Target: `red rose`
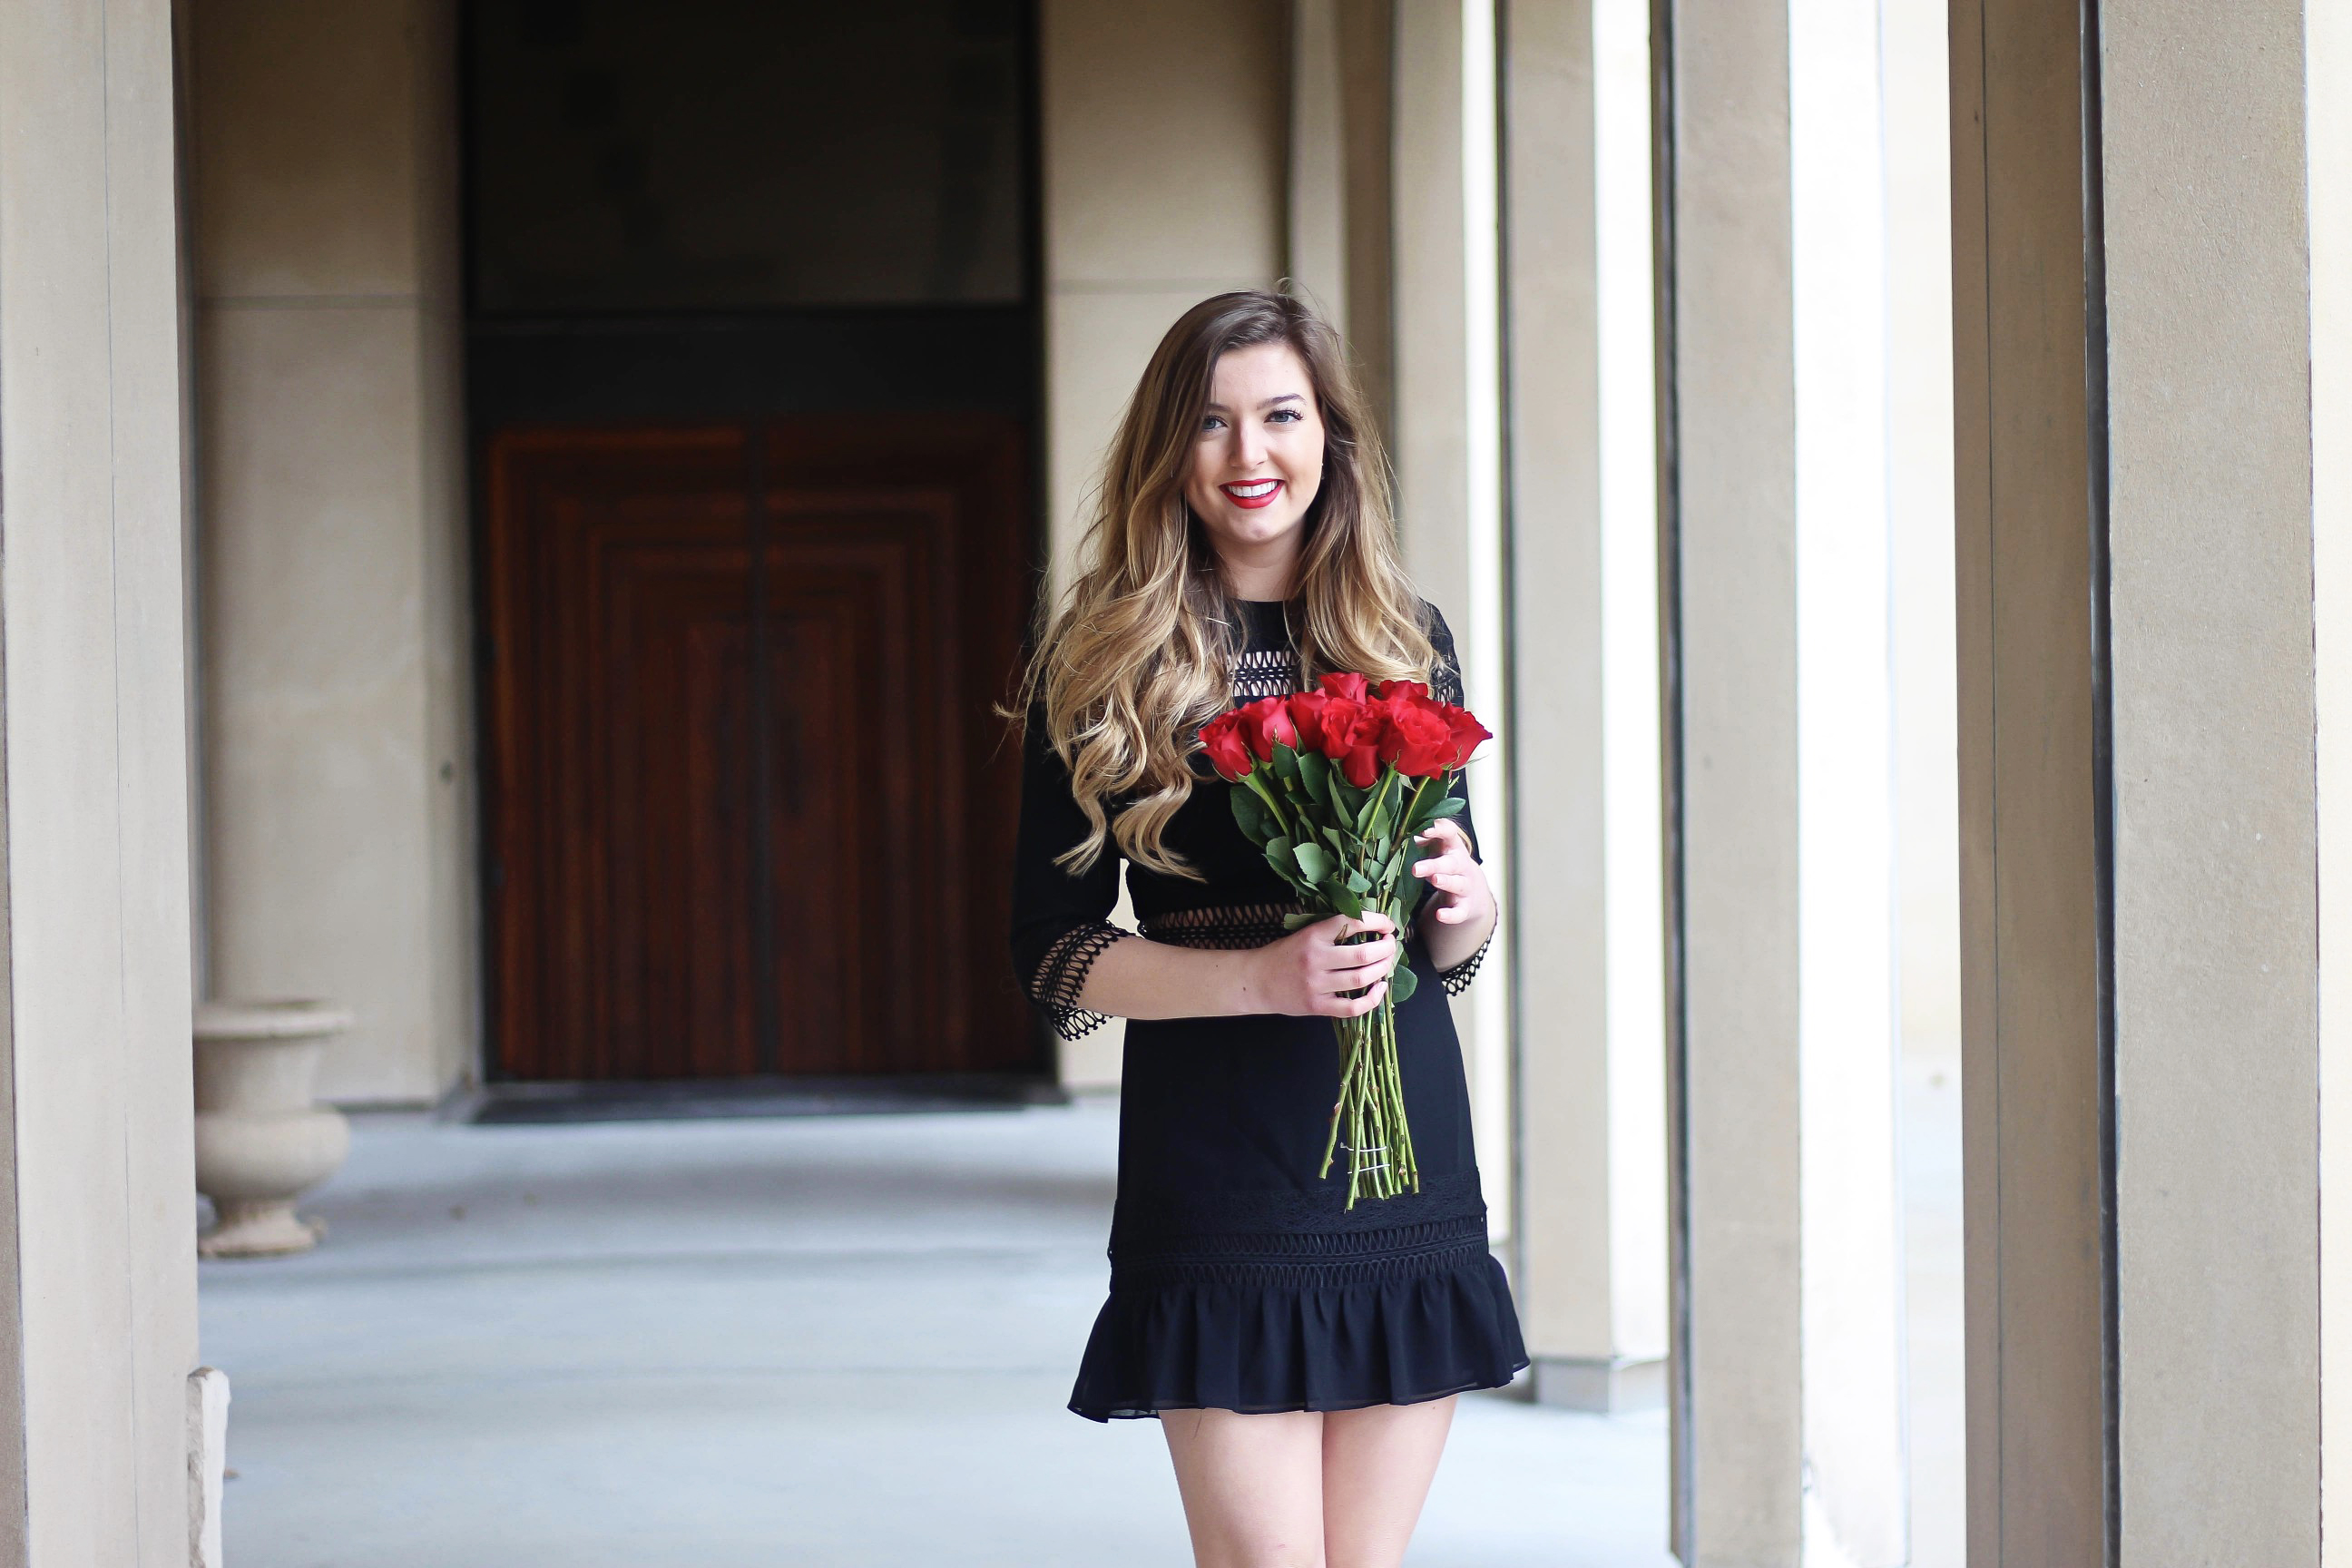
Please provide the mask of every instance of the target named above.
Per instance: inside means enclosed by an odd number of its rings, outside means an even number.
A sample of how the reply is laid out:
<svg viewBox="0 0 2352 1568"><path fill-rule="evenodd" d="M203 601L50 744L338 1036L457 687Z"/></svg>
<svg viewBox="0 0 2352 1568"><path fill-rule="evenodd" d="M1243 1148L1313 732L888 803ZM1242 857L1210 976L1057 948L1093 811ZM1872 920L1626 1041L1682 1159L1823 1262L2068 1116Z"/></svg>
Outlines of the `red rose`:
<svg viewBox="0 0 2352 1568"><path fill-rule="evenodd" d="M1286 698L1277 696L1262 699L1234 711L1240 731L1259 761L1270 761L1276 743L1297 749L1300 742Z"/></svg>
<svg viewBox="0 0 2352 1568"><path fill-rule="evenodd" d="M1392 679L1381 682L1375 694L1382 702L1391 702L1402 700L1416 702L1427 701L1430 690L1426 684L1417 680Z"/></svg>
<svg viewBox="0 0 2352 1568"><path fill-rule="evenodd" d="M1443 712L1425 700L1383 702L1380 757L1408 777L1423 778L1448 773L1455 763L1456 742Z"/></svg>
<svg viewBox="0 0 2352 1568"><path fill-rule="evenodd" d="M1236 783L1253 771L1253 760L1248 744L1241 734L1238 713L1227 712L1210 721L1200 732L1202 744L1213 765L1221 776Z"/></svg>
<svg viewBox="0 0 2352 1568"><path fill-rule="evenodd" d="M1344 672L1326 675L1320 678L1320 689L1325 694L1352 702L1361 703L1369 699L1367 678L1359 673Z"/></svg>
<svg viewBox="0 0 2352 1568"><path fill-rule="evenodd" d="M1454 746L1453 767L1458 768L1465 764L1480 743L1493 736L1466 709L1446 703L1439 707L1453 739Z"/></svg>
<svg viewBox="0 0 2352 1568"><path fill-rule="evenodd" d="M1339 767L1343 777L1359 788L1370 788L1377 779L1379 771L1378 747L1382 729L1381 710L1370 703L1331 694L1318 710L1318 750Z"/></svg>
<svg viewBox="0 0 2352 1568"><path fill-rule="evenodd" d="M1303 751L1322 751L1324 711L1333 698L1328 692L1318 689L1296 695L1289 699L1289 708L1299 739L1299 749Z"/></svg>

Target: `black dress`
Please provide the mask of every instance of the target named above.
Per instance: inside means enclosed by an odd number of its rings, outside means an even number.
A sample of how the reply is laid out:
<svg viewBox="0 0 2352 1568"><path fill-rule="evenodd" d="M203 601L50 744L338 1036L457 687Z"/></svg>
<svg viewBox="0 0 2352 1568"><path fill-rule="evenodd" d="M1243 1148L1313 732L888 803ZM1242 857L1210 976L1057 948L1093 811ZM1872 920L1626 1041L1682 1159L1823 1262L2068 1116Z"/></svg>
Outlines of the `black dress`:
<svg viewBox="0 0 2352 1568"><path fill-rule="evenodd" d="M1422 1178L1421 1192L1344 1208L1345 1177L1318 1178L1339 1071L1335 1029L1328 1017L1272 1015L1129 1022L1126 1037L1109 1294L1086 1348L1069 1408L1097 1421L1186 1408L1328 1411L1423 1401L1507 1383L1528 1362L1503 1272L1490 1253L1462 1058L1446 998L1465 987L1486 950L1441 974L1414 934L1405 952L1422 983L1397 1012L1400 1070ZM1053 861L1085 835L1067 774L1033 716L1026 744L1012 942L1017 975L1066 1039L1107 1021L1076 1005L1089 967L1103 950L1129 933L1109 924L1121 863L1108 851L1088 872L1072 877ZM1143 939L1199 947L1246 949L1279 939L1295 898L1233 822L1225 784L1195 761L1203 781L1171 823L1163 841L1205 875L1202 882L1128 868L1129 888ZM1244 604L1235 700L1298 689L1299 671L1280 605ZM1430 609L1436 697L1460 700L1460 669L1444 620Z"/></svg>

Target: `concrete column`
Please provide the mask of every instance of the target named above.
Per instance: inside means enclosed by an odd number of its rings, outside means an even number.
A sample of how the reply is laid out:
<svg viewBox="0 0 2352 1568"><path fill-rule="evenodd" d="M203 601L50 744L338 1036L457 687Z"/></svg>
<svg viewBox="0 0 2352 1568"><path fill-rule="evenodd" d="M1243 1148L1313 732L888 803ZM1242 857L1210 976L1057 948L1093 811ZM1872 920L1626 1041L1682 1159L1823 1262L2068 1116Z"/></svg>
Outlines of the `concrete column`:
<svg viewBox="0 0 2352 1568"><path fill-rule="evenodd" d="M1564 6L1517 0L1502 10L1502 140L1508 494L1514 794L1541 805L1515 823L1511 927L1517 985L1518 1300L1540 1401L1603 1411L1664 1402L1667 1286L1661 824L1647 5L1642 0L1596 0Z"/></svg>
<svg viewBox="0 0 2352 1568"><path fill-rule="evenodd" d="M1223 289L1272 287L1284 269L1290 80L1285 62L1291 11L1286 0L1216 0L1205 5L1158 0L1110 7L1080 0L1049 0L1041 9L1049 542L1053 581L1066 582L1104 450L1154 345L1183 310ZM1061 1079L1076 1088L1117 1083L1122 1032L1115 1023L1062 1049Z"/></svg>
<svg viewBox="0 0 2352 1568"><path fill-rule="evenodd" d="M1499 735L1492 755L1467 773L1487 873L1505 909L1509 908L1511 734L1498 718L1507 712L1501 516L1501 431L1495 10L1475 0L1418 0L1397 10L1393 185L1394 454L1399 481L1399 525L1408 569L1420 591L1449 617L1465 668L1468 703ZM1497 942L1471 992L1454 1005L1469 1076L1474 1121L1495 1235L1510 1232L1511 1152L1510 962L1507 944Z"/></svg>
<svg viewBox="0 0 2352 1568"><path fill-rule="evenodd" d="M478 916L460 367L453 13L445 0L380 0L322 8L285 0L218 0L194 8L193 71L203 711L208 984L218 994L328 996L354 1009L358 1026L330 1058L320 1088L332 1100L411 1101L434 1099L476 1062Z"/></svg>
<svg viewBox="0 0 2352 1568"><path fill-rule="evenodd" d="M2252 0L2222 13L2191 0L2157 0L2100 10L2112 663L2116 1406L2122 1561L2315 1564L2319 1552L2319 1206L2312 454L2347 437L2313 425L2301 0Z"/></svg>
<svg viewBox="0 0 2352 1568"><path fill-rule="evenodd" d="M2321 1191L2352 1192L2352 1095L2342 1087L2352 1080L2352 922L2340 915L2352 902L2352 444L2340 438L2315 442L2312 453L2318 802ZM2310 245L2312 425L2315 432L2352 430L2352 6L2309 6L2305 20ZM2352 1453L2352 1383L2340 1371L2352 1363L2352 1203L2321 1203L2321 1364L2339 1371L2336 1384L2322 1384L2322 1452ZM2323 1563L2329 1568L2352 1563L2352 1533L2343 1523L2352 1500L2339 1465L2323 1468L2322 1514L2337 1521L2323 1533Z"/></svg>
<svg viewBox="0 0 2352 1568"><path fill-rule="evenodd" d="M1392 0L1292 0L1287 274L1297 289L1343 333L1383 431L1392 424L1391 148L1395 16Z"/></svg>
<svg viewBox="0 0 2352 1568"><path fill-rule="evenodd" d="M1288 130L1287 242L1286 270L1291 289L1344 332L1349 320L1348 229L1348 152L1339 0L1292 0L1289 47L1290 89Z"/></svg>
<svg viewBox="0 0 2352 1568"><path fill-rule="evenodd" d="M2313 419L2322 384L2305 233L2320 164L2305 161L2305 8L2285 0L2216 12L2185 3L2102 9L2095 37L2049 7L1989 0L1954 7L1953 45L1969 1292L1970 1562L1980 1564L2319 1561L2321 1145L2318 898L2331 890L2317 843L2335 773L2316 751L2334 683L2315 684L2315 543L2323 595L2339 592L2325 513L2315 540L2313 456L2337 444Z"/></svg>
<svg viewBox="0 0 2352 1568"><path fill-rule="evenodd" d="M1676 1377L1677 1549L1691 1564L1897 1563L1905 1558L1898 1236L1895 1215L1891 665L1886 591L1884 168L1875 7L1864 0L1792 7L1738 0L1679 0L1665 9L1663 202L1669 478L1665 507L1675 718L1670 788L1679 797L1676 907L1680 1005L1675 1116L1681 1351Z"/></svg>
<svg viewBox="0 0 2352 1568"><path fill-rule="evenodd" d="M181 450L173 69L169 7L156 0L10 0L0 7L0 496L5 496L6 552L0 568L0 1563L178 1568L190 1560L186 1378L195 1361L185 706L183 681Z"/></svg>

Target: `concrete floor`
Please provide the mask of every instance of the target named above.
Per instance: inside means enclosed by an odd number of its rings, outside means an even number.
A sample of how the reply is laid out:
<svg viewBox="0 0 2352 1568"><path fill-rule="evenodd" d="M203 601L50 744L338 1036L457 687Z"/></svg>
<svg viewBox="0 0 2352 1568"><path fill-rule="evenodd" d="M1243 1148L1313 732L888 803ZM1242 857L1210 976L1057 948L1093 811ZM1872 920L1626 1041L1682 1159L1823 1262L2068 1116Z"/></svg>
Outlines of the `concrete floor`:
<svg viewBox="0 0 2352 1568"><path fill-rule="evenodd" d="M868 1568L1182 1568L1191 1559L1156 1423L1087 1424L1061 1408L1105 1281L1116 1110L1098 1100L1066 1109L943 1115L496 1129L446 1125L418 1115L361 1117L350 1165L307 1206L332 1227L325 1247L299 1259L204 1266L203 1353L233 1379L226 1549L230 1568L639 1568L796 1564ZM1411 1561L1421 1568L1663 1568L1666 1481L1664 1419L1580 1416L1493 1394L1465 1398Z"/></svg>

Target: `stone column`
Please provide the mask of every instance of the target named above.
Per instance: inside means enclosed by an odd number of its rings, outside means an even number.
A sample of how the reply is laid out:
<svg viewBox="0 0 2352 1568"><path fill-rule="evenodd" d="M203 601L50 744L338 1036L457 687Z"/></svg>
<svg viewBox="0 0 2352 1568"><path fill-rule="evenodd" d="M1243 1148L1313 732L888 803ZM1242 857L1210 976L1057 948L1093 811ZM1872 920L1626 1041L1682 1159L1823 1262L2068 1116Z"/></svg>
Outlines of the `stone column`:
<svg viewBox="0 0 2352 1568"><path fill-rule="evenodd" d="M1500 739L1466 775L1488 876L1505 910L1511 908L1508 774L1513 741L1500 717L1508 710L1503 603L1495 28L1493 7L1465 0L1419 0L1396 11L1393 150L1393 453L1398 474L1399 531L1414 584L1447 616L1465 668L1468 705L1485 716ZM1498 1239L1511 1230L1512 1152L1508 945L1498 940L1471 991L1454 1005L1467 1068L1486 1201Z"/></svg>
<svg viewBox="0 0 2352 1568"><path fill-rule="evenodd" d="M195 1363L188 867L173 90L169 7L156 0L8 0L0 5L0 497L5 497L6 551L0 571L0 716L6 773L0 793L0 1562L109 1568L182 1568L189 1560L188 1375Z"/></svg>
<svg viewBox="0 0 2352 1568"><path fill-rule="evenodd" d="M1676 1547L1689 1564L1895 1563L1905 1559L1899 1288L1894 1154L1893 837L1885 503L1884 177L1875 7L1863 0L1793 8L1750 0L1678 0L1660 10L1664 349L1670 689L1677 1041L1675 1113L1680 1352L1675 1369Z"/></svg>
<svg viewBox="0 0 2352 1568"><path fill-rule="evenodd" d="M1563 5L1518 0L1504 7L1502 79L1508 524L1511 553L1513 793L1538 805L1516 824L1510 930L1517 961L1518 1300L1540 1401L1609 1411L1662 1403L1667 1331L1662 873L1647 8L1642 0L1595 0Z"/></svg>
<svg viewBox="0 0 2352 1568"><path fill-rule="evenodd" d="M1043 84L1047 493L1051 582L1066 583L1086 521L1086 505L1106 447L1154 345L1185 309L1223 289L1271 287L1283 273L1289 79L1285 67L1288 6L1265 0L1223 0L1181 5L1161 0L1108 7L1083 0L1048 0L1040 12ZM1115 1023L1062 1048L1060 1077L1072 1087L1104 1087L1118 1082L1122 1026Z"/></svg>
<svg viewBox="0 0 2352 1568"><path fill-rule="evenodd" d="M422 1101L444 1091L477 1061L478 889L460 362L453 12L444 0L383 0L322 7L285 0L213 0L194 9L192 70L203 720L209 989L240 998L329 995L356 1013L356 1028L331 1055L320 1087L330 1100Z"/></svg>
<svg viewBox="0 0 2352 1568"><path fill-rule="evenodd" d="M1987 1566L2232 1561L2294 1567L2320 1560L2320 900L2332 889L2316 836L2335 818L2314 731L2328 733L2333 682L2315 689L2315 591L2314 483L2313 457L2341 443L2313 420L2319 367L2306 237L2320 166L2305 160L2305 7L2285 0L2214 10L2181 2L2101 8L2088 37L2072 10L1990 0L1954 6L1953 39L1969 1284L1970 1562Z"/></svg>
<svg viewBox="0 0 2352 1568"><path fill-rule="evenodd" d="M1395 8L1391 0L1292 0L1287 276L1346 337L1361 383L1384 433L1392 426L1392 152Z"/></svg>
<svg viewBox="0 0 2352 1568"><path fill-rule="evenodd" d="M2116 1388L2122 1561L2243 1561L2295 1568L2318 1557L2319 1211L2312 452L2352 437L2312 424L2302 3L2256 0L2219 12L2191 0L2158 0L2100 9L2113 752Z"/></svg>
<svg viewBox="0 0 2352 1568"><path fill-rule="evenodd" d="M2352 920L2327 917L2352 902L2352 441L2315 441L2313 448L2315 682L2321 921L2319 931L2321 1191L2352 1192L2352 1095L2324 1090L2352 1080ZM2313 430L2352 431L2352 94L2338 89L2310 93L2307 107ZM2352 1203L2321 1204L2322 1368L2352 1366ZM2308 6L2305 16L2306 82L2352 83L2352 6ZM2338 1524L2323 1536L2323 1563L2329 1568L2352 1563L2352 1533L2342 1525L2352 1498L2339 1465L2323 1468L2323 1524L2332 1506ZM2332 1390L2322 1381L2322 1452L2352 1453L2352 1380L2340 1377Z"/></svg>

